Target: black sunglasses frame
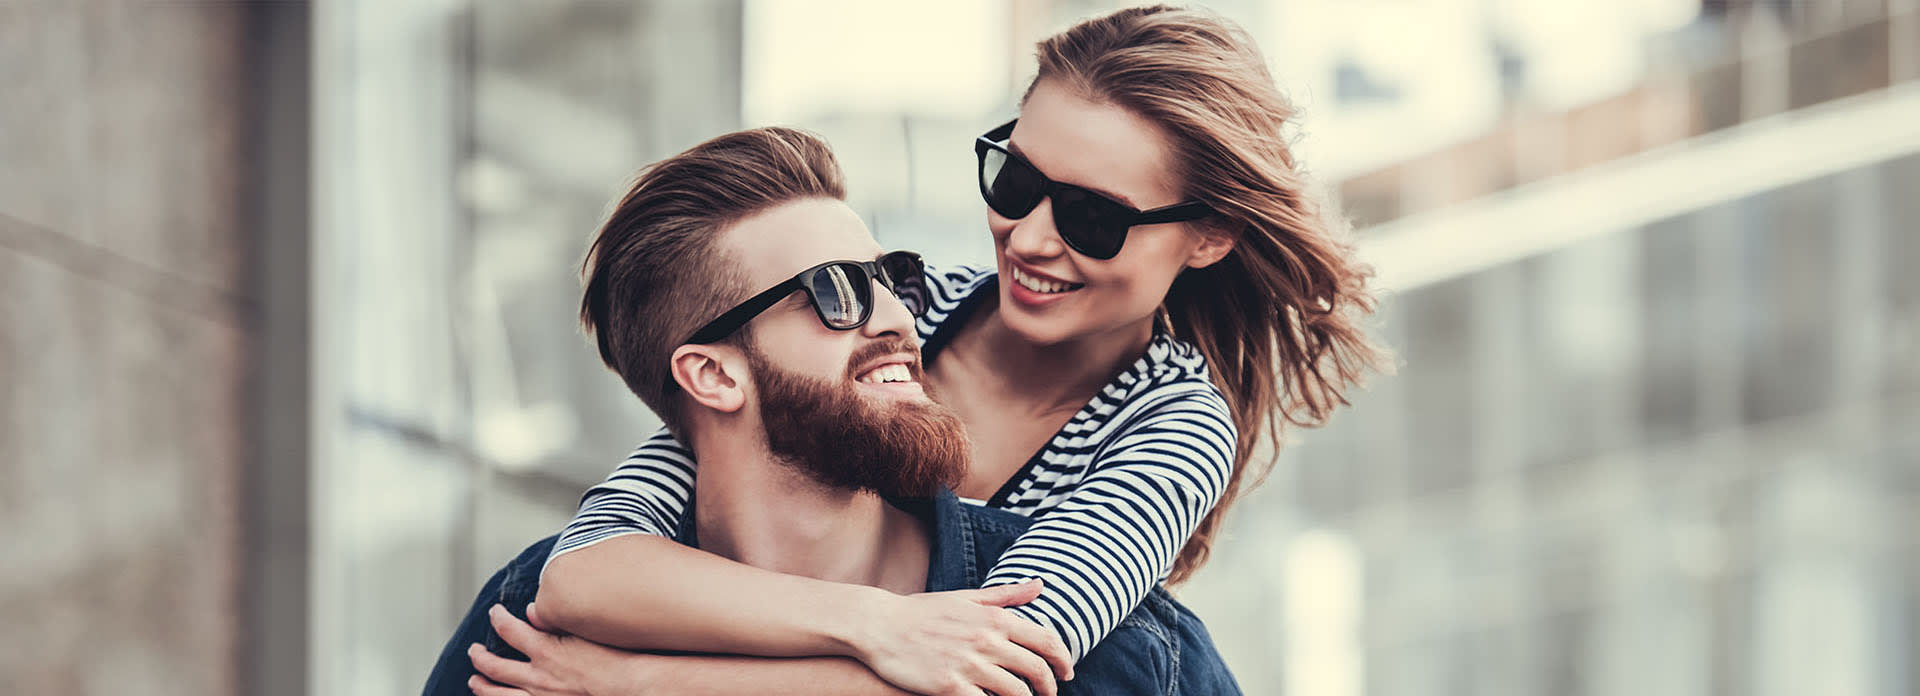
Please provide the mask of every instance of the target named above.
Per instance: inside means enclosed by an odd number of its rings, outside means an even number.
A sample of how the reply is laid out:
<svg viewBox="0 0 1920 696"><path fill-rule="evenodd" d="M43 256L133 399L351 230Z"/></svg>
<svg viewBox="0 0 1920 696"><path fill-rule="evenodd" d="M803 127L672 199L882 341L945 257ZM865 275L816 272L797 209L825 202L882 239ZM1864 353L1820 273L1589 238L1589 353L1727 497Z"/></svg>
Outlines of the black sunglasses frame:
<svg viewBox="0 0 1920 696"><path fill-rule="evenodd" d="M977 178L982 198L995 212L1010 219L1021 219L1030 214L1043 198L1054 198L1053 216L1056 230L1067 245L1077 252L1094 259L1107 260L1118 256L1132 226L1197 220L1213 214L1215 209L1201 201L1189 201L1142 211L1088 189L1051 180L1024 158L1012 152L1007 145L1017 122L1016 118L976 138ZM1038 189L1025 204L996 200L987 177L987 154L989 150L1001 152L1008 161L1001 167L1017 166L1025 169L1039 184ZM1068 207L1093 206L1092 215L1075 215ZM1065 204L1057 194L1062 192L1078 193ZM1113 238L1110 250L1096 241L1100 237ZM1090 225L1096 228L1113 226L1102 235L1082 225ZM1097 218L1103 222L1081 222L1088 218ZM1023 205L1024 209L1010 206Z"/></svg>
<svg viewBox="0 0 1920 696"><path fill-rule="evenodd" d="M871 261L840 260L822 263L804 270L785 281L757 294L717 317L695 332L685 344L711 344L727 338L756 317L797 291L804 292L822 325L833 330L852 330L864 326L871 317L875 301L872 292L872 282L877 280L905 304L916 317L925 311L927 297L924 285L924 264L919 255L908 251L893 251ZM835 326L814 289L814 279L817 274L835 266L842 267L862 304L859 317L849 325ZM896 278L886 270L888 262L904 259L912 264L911 278Z"/></svg>

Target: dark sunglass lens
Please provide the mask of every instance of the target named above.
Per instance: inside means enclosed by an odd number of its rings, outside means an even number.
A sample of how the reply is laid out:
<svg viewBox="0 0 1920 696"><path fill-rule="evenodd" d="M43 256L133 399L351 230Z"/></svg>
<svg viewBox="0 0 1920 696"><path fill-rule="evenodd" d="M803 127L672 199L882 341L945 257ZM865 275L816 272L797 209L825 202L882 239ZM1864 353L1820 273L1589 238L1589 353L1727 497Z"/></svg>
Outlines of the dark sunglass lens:
<svg viewBox="0 0 1920 696"><path fill-rule="evenodd" d="M1127 211L1117 204L1092 193L1072 188L1062 187L1054 192L1053 215L1056 229L1067 244L1078 252L1095 259L1110 259L1117 255L1127 232Z"/></svg>
<svg viewBox="0 0 1920 696"><path fill-rule="evenodd" d="M922 315L930 303L930 296L925 281L923 264L919 256L904 252L895 252L879 258L879 264L894 294L914 316Z"/></svg>
<svg viewBox="0 0 1920 696"><path fill-rule="evenodd" d="M838 329L849 329L859 325L865 317L871 298L871 283L863 269L851 264L835 264L817 270L809 281L812 291L811 295L824 322L830 327Z"/></svg>
<svg viewBox="0 0 1920 696"><path fill-rule="evenodd" d="M1002 216L1015 219L1022 218L1031 212L1042 196L1042 179L1037 171L1003 151L992 148L985 148L980 151L980 173L982 194L989 206Z"/></svg>

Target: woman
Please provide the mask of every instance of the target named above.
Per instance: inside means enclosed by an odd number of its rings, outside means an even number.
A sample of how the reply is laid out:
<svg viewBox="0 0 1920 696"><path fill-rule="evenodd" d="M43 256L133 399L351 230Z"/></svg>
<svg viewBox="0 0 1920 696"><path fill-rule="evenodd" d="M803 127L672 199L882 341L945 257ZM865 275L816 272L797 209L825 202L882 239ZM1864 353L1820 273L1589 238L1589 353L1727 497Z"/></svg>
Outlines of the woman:
<svg viewBox="0 0 1920 696"><path fill-rule="evenodd" d="M1357 324L1372 309L1364 268L1308 194L1281 131L1291 112L1245 33L1213 15L1157 6L1129 9L1083 23L1039 44L1039 73L1021 101L1020 117L975 143L997 260L994 268L929 271L934 302L919 324L929 385L963 419L973 440L973 465L958 494L1037 519L992 571L983 590L882 599L851 588L745 568L666 541L690 491L691 455L664 434L647 443L587 497L549 562L538 603L549 627L612 645L777 656L855 656L893 685L919 692L1006 693L1009 673L1052 692L1043 655L1060 678L1159 581L1178 584L1204 563L1226 510L1264 472L1250 460L1258 441L1276 442L1283 423L1317 426L1379 357ZM998 607L1021 602L1014 611L1052 630L1066 648L1009 631ZM1039 587L994 588L1038 577Z"/></svg>

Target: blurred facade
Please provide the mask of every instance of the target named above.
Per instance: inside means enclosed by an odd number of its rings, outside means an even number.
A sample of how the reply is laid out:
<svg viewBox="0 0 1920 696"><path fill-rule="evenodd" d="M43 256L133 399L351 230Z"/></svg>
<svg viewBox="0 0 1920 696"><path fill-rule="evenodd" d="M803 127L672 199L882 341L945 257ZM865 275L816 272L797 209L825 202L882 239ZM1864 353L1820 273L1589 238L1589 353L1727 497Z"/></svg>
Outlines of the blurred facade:
<svg viewBox="0 0 1920 696"><path fill-rule="evenodd" d="M969 141L1014 113L1037 39L1122 4L1108 0L999 0L978 3L413 0L263 3L0 2L0 62L19 66L0 105L0 369L8 386L0 442L0 603L20 619L0 651L0 680L27 693L412 693L482 579L523 545L560 528L581 492L658 424L596 358L576 326L577 268L586 240L636 168L729 129L784 122L827 135L849 171L851 200L882 242L946 262L987 260ZM1267 484L1238 508L1228 539L1182 596L1205 619L1249 694L1906 694L1920 685L1920 551L1911 540L1920 448L1920 285L1905 268L1920 261L1920 10L1913 1L1539 3L1504 0L1231 0L1210 5L1254 32L1304 113L1298 149L1348 214L1385 290L1380 330L1401 361L1324 429L1291 433Z"/></svg>
<svg viewBox="0 0 1920 696"><path fill-rule="evenodd" d="M268 693L242 685L267 672L303 678L306 485L306 270L306 26L303 8L268 3L0 2L0 242L0 608L10 616L0 635L0 690L17 694Z"/></svg>
<svg viewBox="0 0 1920 696"><path fill-rule="evenodd" d="M1920 191L1920 98L1913 9L1833 3L1707 9L1695 23L1649 38L1649 51L1698 58L1657 66L1620 93L1561 110L1515 101L1486 133L1344 179L1340 190L1389 291L1382 333L1401 356L1402 372L1367 391L1351 413L1287 447L1262 500L1241 516L1240 537L1205 578L1237 603L1270 602L1262 621L1220 603L1213 626L1233 650L1256 644L1293 660L1236 662L1300 693L1435 694L1907 694L1920 685L1920 561L1911 534L1920 448L1920 290L1906 269L1920 259L1914 192ZM1281 590L1235 592L1230 586L1277 563Z"/></svg>

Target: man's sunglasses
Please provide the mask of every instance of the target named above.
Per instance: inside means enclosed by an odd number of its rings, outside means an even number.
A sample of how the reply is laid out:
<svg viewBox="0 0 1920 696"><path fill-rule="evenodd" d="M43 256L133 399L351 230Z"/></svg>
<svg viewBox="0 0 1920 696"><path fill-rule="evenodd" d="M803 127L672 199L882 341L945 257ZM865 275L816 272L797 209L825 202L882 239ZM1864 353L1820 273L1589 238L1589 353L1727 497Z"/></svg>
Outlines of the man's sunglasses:
<svg viewBox="0 0 1920 696"><path fill-rule="evenodd" d="M739 304L696 331L686 343L707 344L725 339L754 318L796 291L804 291L822 324L832 330L852 330L865 325L871 317L874 303L873 281L877 280L891 291L916 317L928 306L930 296L925 283L923 262L917 253L896 250L871 261L832 261L811 267Z"/></svg>
<svg viewBox="0 0 1920 696"><path fill-rule="evenodd" d="M1018 119L990 131L976 140L975 148L979 164L979 186L986 203L997 213L1009 219L1020 219L1030 214L1043 198L1052 197L1052 215L1057 232L1069 247L1088 257L1104 260L1113 258L1119 253L1131 226L1196 220L1212 214L1214 210L1204 202L1192 201L1141 211L1084 188L1050 180L1029 162L1009 150L1006 145Z"/></svg>

